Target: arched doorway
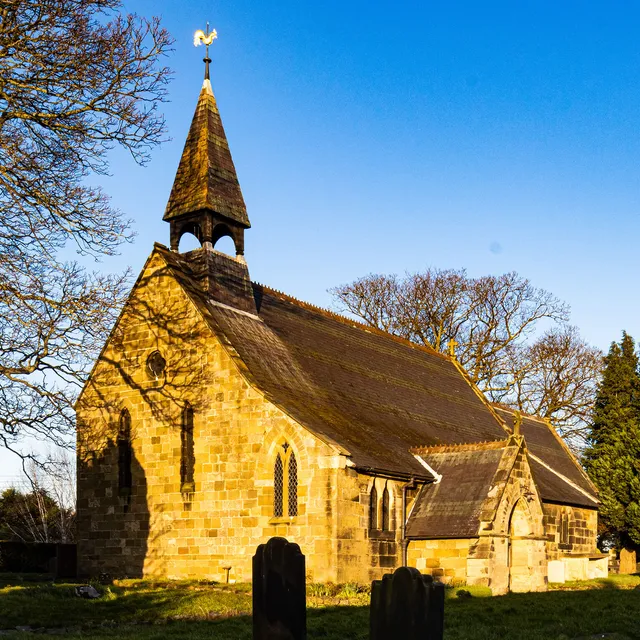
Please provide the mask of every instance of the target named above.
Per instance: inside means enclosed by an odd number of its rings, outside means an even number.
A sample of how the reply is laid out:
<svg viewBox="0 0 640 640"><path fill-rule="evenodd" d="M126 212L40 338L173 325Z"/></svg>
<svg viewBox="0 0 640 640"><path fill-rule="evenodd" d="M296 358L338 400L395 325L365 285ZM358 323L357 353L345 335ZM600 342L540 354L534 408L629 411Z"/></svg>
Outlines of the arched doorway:
<svg viewBox="0 0 640 640"><path fill-rule="evenodd" d="M517 502L512 511L509 523L509 547L508 554L509 576L509 590L517 592L532 591L532 583L535 574L534 565L536 546L532 518L529 508L525 501L521 498Z"/></svg>

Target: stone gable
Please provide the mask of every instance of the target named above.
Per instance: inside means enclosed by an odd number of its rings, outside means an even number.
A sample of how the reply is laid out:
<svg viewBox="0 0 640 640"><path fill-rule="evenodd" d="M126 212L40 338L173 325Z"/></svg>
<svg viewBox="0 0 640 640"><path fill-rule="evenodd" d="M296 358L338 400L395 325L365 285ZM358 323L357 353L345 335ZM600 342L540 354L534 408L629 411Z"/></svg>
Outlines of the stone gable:
<svg viewBox="0 0 640 640"><path fill-rule="evenodd" d="M316 580L337 580L337 552L331 514L338 510L337 477L346 460L279 410L247 383L228 352L199 316L198 311L168 271L160 256L152 256L139 280L77 406L79 467L78 478L78 515L80 567L84 573L95 574L104 571L118 575L164 575L177 578L197 577L221 580L225 575L224 567L231 566L231 579L249 579L252 550L273 535L283 535L296 540L308 555L308 571ZM290 445L298 461L299 514L292 519L273 520L273 465L275 448L284 441ZM194 408L195 486L191 493L180 492L180 418L185 401ZM119 415L126 408L131 416L133 460L131 497L118 495L116 443ZM156 380L146 370L147 357L158 350L166 361L166 372Z"/></svg>

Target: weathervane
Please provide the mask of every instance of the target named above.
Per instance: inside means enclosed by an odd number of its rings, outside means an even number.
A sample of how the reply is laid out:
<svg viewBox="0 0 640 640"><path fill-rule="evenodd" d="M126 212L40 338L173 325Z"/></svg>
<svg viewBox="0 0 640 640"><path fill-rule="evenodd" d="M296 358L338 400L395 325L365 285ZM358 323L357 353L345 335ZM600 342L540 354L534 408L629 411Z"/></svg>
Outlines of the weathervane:
<svg viewBox="0 0 640 640"><path fill-rule="evenodd" d="M205 63L205 79L210 79L210 66L211 60L209 56L209 47L217 37L217 33L215 29L209 32L209 24L207 21L206 34L201 30L196 31L194 35L194 47L204 43L206 46L206 56L203 60Z"/></svg>

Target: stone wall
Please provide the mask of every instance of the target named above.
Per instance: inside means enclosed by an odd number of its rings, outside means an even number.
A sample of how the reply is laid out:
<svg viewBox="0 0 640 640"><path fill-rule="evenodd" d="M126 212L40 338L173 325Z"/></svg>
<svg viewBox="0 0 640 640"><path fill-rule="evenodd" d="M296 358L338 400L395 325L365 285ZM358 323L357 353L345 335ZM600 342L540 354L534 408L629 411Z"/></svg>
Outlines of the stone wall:
<svg viewBox="0 0 640 640"><path fill-rule="evenodd" d="M345 457L298 425L248 384L238 368L238 360L212 333L196 309L166 269L161 257L154 253L141 276L77 406L78 430L78 543L80 571L87 575L105 571L114 575L225 579L227 566L232 580L249 580L251 573L251 557L257 545L278 534L298 543L307 557L307 570L312 581L338 581L338 555L345 555L336 532L336 518L341 502L337 477L344 475ZM298 463L298 516L273 519L273 475L275 452L285 441L292 448ZM195 490L183 493L180 484L180 423L185 401L194 409ZM132 439L132 495L119 495L117 433L122 409L130 412ZM166 360L166 372L156 380L146 369L147 357L157 349Z"/></svg>
<svg viewBox="0 0 640 640"><path fill-rule="evenodd" d="M597 510L547 503L543 504L545 533L547 537L547 553L550 560L555 560L567 554L591 554L598 553L597 546ZM563 519L566 519L565 529L566 539L563 539Z"/></svg>
<svg viewBox="0 0 640 640"><path fill-rule="evenodd" d="M581 580L608 576L608 558L597 550L597 510L547 503L543 506L547 556L549 560L549 582L564 582L568 580Z"/></svg>
<svg viewBox="0 0 640 640"><path fill-rule="evenodd" d="M339 487L338 514L336 534L337 539L338 581L345 582L369 583L402 565L401 528L402 524L402 490L403 482L381 477L376 478L358 473L352 469L347 469L339 478ZM387 532L381 529L382 506L382 498L385 486L389 493L389 526ZM374 483L377 491L377 504L378 526L375 530L370 528L370 499ZM407 491L407 513L410 513L416 493Z"/></svg>
<svg viewBox="0 0 640 640"><path fill-rule="evenodd" d="M474 541L473 539L444 539L440 540L411 540L408 549L408 565L416 568L425 574L431 575L446 584L453 583L467 583L467 570L469 550Z"/></svg>

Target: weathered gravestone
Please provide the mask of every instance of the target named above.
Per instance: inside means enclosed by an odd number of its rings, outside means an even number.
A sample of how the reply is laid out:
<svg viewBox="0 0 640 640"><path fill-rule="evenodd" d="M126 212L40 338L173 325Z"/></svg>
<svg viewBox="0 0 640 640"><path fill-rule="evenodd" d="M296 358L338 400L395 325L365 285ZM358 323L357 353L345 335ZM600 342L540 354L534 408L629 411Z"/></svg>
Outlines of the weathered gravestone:
<svg viewBox="0 0 640 640"><path fill-rule="evenodd" d="M306 640L306 602L305 579L305 558L297 544L288 542L285 538L273 537L265 544L259 545L253 559L253 640Z"/></svg>
<svg viewBox="0 0 640 640"><path fill-rule="evenodd" d="M386 574L382 580L377 580L372 583L370 615L370 640L442 640L444 628L444 585L433 581L432 577L423 575L416 568L400 567L393 574Z"/></svg>

